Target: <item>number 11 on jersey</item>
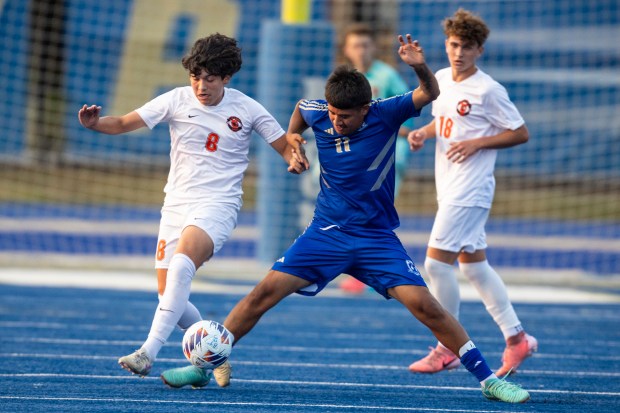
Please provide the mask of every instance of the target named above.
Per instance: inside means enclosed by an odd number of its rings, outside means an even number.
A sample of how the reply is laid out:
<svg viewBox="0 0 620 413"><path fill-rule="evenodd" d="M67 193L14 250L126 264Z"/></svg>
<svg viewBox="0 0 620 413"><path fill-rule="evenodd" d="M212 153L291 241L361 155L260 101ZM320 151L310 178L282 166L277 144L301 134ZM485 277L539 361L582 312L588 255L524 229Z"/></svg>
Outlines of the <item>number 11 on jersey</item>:
<svg viewBox="0 0 620 413"><path fill-rule="evenodd" d="M349 143L350 139L348 137L344 137L342 138L337 138L335 139L336 149L337 153L348 152L350 151L350 147Z"/></svg>

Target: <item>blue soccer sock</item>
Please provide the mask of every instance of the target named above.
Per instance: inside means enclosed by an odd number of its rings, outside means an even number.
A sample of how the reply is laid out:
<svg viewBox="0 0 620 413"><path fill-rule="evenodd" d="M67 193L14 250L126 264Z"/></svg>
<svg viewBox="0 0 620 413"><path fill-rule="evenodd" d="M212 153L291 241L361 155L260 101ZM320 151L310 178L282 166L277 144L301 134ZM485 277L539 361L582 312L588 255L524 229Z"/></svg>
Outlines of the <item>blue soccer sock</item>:
<svg viewBox="0 0 620 413"><path fill-rule="evenodd" d="M486 361L479 350L471 342L468 342L470 348L460 357L460 361L465 368L476 377L482 385L486 380L495 376L491 369L489 367Z"/></svg>

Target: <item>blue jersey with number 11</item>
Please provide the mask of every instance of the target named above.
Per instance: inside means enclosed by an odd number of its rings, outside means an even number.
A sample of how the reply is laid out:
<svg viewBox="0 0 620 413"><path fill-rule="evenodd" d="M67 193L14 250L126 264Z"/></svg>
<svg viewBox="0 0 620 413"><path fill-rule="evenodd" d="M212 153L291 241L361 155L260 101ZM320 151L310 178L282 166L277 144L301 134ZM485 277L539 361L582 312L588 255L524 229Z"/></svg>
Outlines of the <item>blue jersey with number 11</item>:
<svg viewBox="0 0 620 413"><path fill-rule="evenodd" d="M302 100L298 107L304 120L313 130L315 136L321 168L320 192L317 198L314 219L323 225L337 225L343 230L353 230L357 228L372 229L396 229L400 224L394 204L394 158L397 133L402 123L409 118L419 116L421 111L416 110L410 93L385 99L373 100L362 125L357 131L349 135L341 135L336 132L329 118L327 102L323 100Z"/></svg>

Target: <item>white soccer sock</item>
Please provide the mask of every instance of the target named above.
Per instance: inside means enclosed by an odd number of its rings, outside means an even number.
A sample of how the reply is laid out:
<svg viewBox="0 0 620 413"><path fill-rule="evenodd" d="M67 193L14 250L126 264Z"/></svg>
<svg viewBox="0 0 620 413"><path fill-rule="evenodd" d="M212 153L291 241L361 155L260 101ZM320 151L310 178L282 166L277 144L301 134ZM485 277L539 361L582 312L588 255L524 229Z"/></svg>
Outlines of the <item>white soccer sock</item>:
<svg viewBox="0 0 620 413"><path fill-rule="evenodd" d="M146 350L153 361L172 332L186 310L190 294L191 282L196 270L194 263L189 257L183 254L175 254L171 260L167 274L166 287L155 314L147 340L142 347Z"/></svg>
<svg viewBox="0 0 620 413"><path fill-rule="evenodd" d="M434 296L446 310L458 320L459 316L460 298L459 286L454 267L453 265L447 264L426 256L424 267L430 279L430 290Z"/></svg>
<svg viewBox="0 0 620 413"><path fill-rule="evenodd" d="M177 324L182 330L185 330L197 322L202 320L201 314L194 304L189 301L188 300L186 308L182 315Z"/></svg>
<svg viewBox="0 0 620 413"><path fill-rule="evenodd" d="M199 311L191 301L188 301L185 310L181 316L177 324L181 330L185 330L197 322L202 320L202 318ZM159 300L161 301L163 295L158 295Z"/></svg>
<svg viewBox="0 0 620 413"><path fill-rule="evenodd" d="M460 358L468 351L476 347L472 340L470 340L464 344L459 350L458 357Z"/></svg>
<svg viewBox="0 0 620 413"><path fill-rule="evenodd" d="M505 339L516 334L522 330L521 324L508 297L507 290L501 278L497 273L490 265L486 259L485 261L473 263L459 263L460 270L476 289L481 297L489 313L500 328Z"/></svg>

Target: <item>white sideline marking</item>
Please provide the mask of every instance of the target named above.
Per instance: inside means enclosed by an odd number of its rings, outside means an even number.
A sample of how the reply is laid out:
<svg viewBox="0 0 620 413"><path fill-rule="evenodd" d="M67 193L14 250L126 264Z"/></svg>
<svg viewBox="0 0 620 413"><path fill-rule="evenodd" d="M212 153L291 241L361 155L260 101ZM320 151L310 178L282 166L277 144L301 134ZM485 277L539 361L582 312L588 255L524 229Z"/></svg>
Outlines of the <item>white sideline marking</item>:
<svg viewBox="0 0 620 413"><path fill-rule="evenodd" d="M108 270L104 271L90 270L25 268L1 268L0 273L0 284L84 288L97 288L123 290L156 291L156 279L153 273ZM620 303L620 295L598 292L591 292L555 286L534 286L512 285L507 289L512 302L545 303ZM192 292L199 292L244 295L253 289L253 284L241 285L235 285L220 283L196 277L192 283ZM479 302L480 298L476 290L470 284L463 284L460 289L462 300ZM334 287L329 287L322 291L318 297L351 297L345 293L339 290L333 282ZM376 298L373 293L371 298Z"/></svg>
<svg viewBox="0 0 620 413"><path fill-rule="evenodd" d="M332 363L311 363L289 362L275 362L239 360L235 359L234 365L261 366L284 367L298 368L301 367L308 368L341 369L378 370L392 370L396 371L407 370L407 366L393 365L363 364L356 364L348 363L344 364ZM34 354L20 353L0 353L0 358L57 359L100 360L112 360L116 361L119 358L115 356L99 356L83 355L61 354L44 354L38 353ZM518 373L523 374L554 376L589 377L620 377L620 372L579 371L529 370L520 369ZM157 358L158 363L186 363L186 359L176 358ZM458 368L450 373L464 373L469 374L464 368ZM561 359L565 359L564 355L557 354L554 358ZM599 360L600 358L583 356L590 360Z"/></svg>
<svg viewBox="0 0 620 413"><path fill-rule="evenodd" d="M37 232L51 232L67 234L117 235L140 235L155 236L158 232L159 221L97 221L78 219L26 219L0 218L0 226L2 232L17 231L22 233ZM568 236L533 236L514 234L487 233L488 244L494 247L529 248L545 249L563 251L581 250L611 252L620 252L620 239L608 238L603 239L590 237ZM425 246L428 242L429 231L412 231L397 229L396 233L404 244ZM235 228L230 239L242 239L257 240L259 236L259 227L252 225L243 225Z"/></svg>
<svg viewBox="0 0 620 413"><path fill-rule="evenodd" d="M274 384L295 385L325 387L341 387L401 389L405 390L409 389L467 391L480 391L480 387L446 386L418 385L408 384L388 384L366 383L344 382L322 382L316 381L282 380L246 379L236 379L235 377L234 382L258 384ZM160 377L141 377L125 375L96 375L74 374L44 373L30 373L8 374L0 373L0 377L15 378L73 378L78 379L147 380L160 380ZM600 392L580 391L552 389L542 389L528 390L528 392L533 393L559 394L609 396L615 397L620 396L620 392Z"/></svg>
<svg viewBox="0 0 620 413"><path fill-rule="evenodd" d="M496 413L498 410L484 410L435 408L417 407L401 407L358 405L313 404L291 403L270 403L248 402L205 401L160 400L146 399L104 398L64 397L46 397L0 396L0 399L27 400L69 401L110 402L136 403L145 404L149 403L154 404L177 404L200 405L231 406L290 407L302 408L343 409L369 410L388 411L426 411L449 412L484 413Z"/></svg>

